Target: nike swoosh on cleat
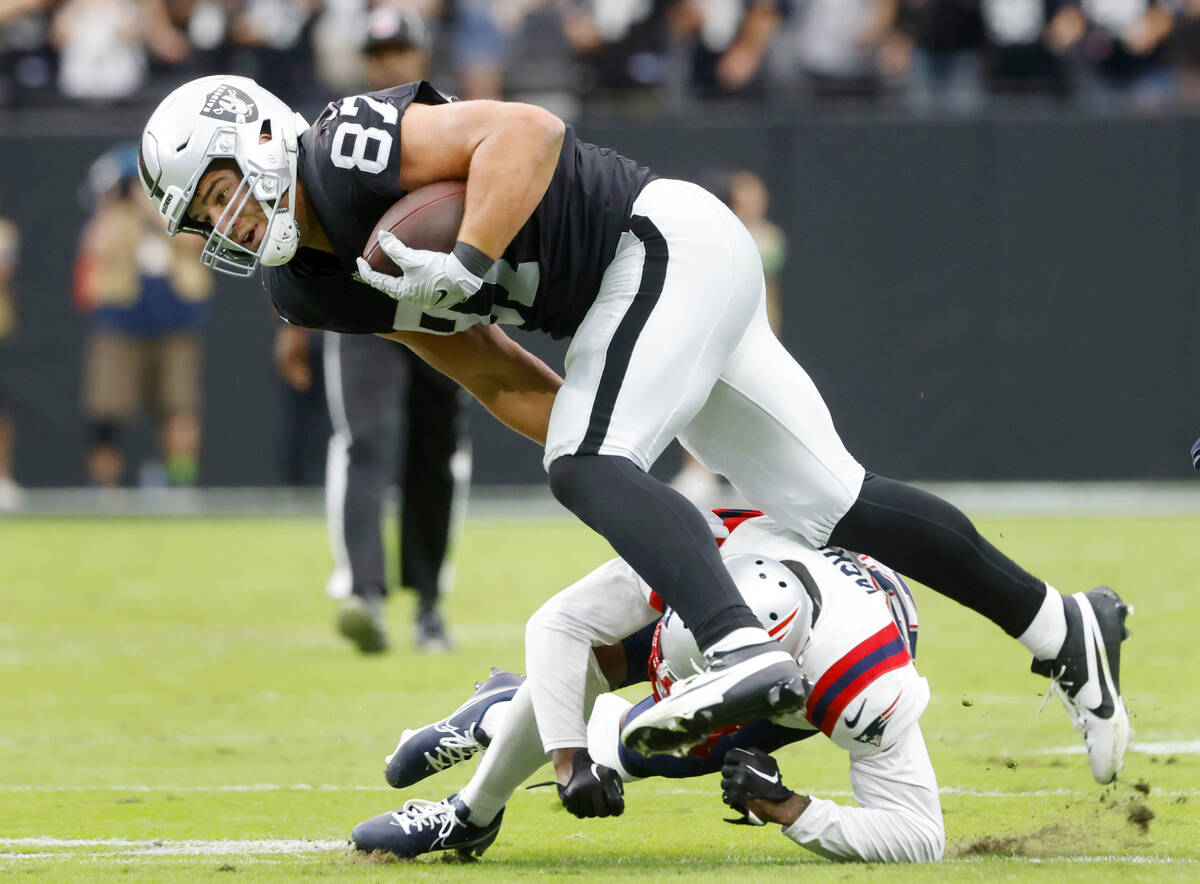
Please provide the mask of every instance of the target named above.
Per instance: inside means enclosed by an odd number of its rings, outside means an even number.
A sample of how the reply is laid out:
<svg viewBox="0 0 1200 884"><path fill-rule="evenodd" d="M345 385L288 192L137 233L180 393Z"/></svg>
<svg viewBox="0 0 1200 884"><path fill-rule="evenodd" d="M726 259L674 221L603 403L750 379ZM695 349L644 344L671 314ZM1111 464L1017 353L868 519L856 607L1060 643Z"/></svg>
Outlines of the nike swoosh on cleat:
<svg viewBox="0 0 1200 884"><path fill-rule="evenodd" d="M847 718L843 719L846 725L849 729L854 729L857 725L861 717L861 715L865 706L866 698L864 698L858 710L853 719Z"/></svg>
<svg viewBox="0 0 1200 884"><path fill-rule="evenodd" d="M779 782L779 775L777 772L772 776L768 776L760 771L751 766L747 765L747 770L764 780L775 785Z"/></svg>
<svg viewBox="0 0 1200 884"><path fill-rule="evenodd" d="M1111 718L1115 710L1115 706L1108 685L1109 679L1107 669L1108 669L1104 646L1093 636L1092 640L1094 645L1097 661L1104 660L1104 667L1098 666L1097 678L1101 694L1101 703L1092 711L1100 718Z"/></svg>

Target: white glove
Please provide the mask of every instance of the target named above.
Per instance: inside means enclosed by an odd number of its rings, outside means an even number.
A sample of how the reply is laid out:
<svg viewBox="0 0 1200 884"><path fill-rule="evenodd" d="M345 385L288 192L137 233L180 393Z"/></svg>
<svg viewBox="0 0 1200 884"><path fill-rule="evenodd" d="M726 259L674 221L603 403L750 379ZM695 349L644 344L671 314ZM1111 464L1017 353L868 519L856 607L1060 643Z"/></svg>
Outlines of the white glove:
<svg viewBox="0 0 1200 884"><path fill-rule="evenodd" d="M403 272L397 277L374 269L360 256L357 261L359 278L398 301L416 306L422 311L453 306L469 299L480 289L491 260L476 248L463 243L457 244L453 252L446 253L409 248L387 230L379 232L378 242L381 249ZM463 257L474 267L464 265Z"/></svg>

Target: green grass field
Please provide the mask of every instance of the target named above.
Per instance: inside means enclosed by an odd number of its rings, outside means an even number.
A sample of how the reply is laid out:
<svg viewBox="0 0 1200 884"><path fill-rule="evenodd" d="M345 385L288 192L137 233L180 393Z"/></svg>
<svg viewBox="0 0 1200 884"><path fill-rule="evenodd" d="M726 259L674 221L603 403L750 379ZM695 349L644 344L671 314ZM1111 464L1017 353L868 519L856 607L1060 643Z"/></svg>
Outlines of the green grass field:
<svg viewBox="0 0 1200 884"><path fill-rule="evenodd" d="M382 781L383 761L403 727L439 717L459 703L492 664L521 670L523 621L543 600L607 556L604 543L571 520L470 522L460 545L456 589L446 612L460 648L451 656L421 657L408 648L411 599L397 596L389 610L397 648L375 660L358 657L332 633L333 604L321 592L330 565L323 524L309 519L0 520L0 872L21 880L292 880L300 878L514 880L529 877L583 879L792 880L804 872L838 880L1200 880L1200 720L1196 684L1200 518L1035 519L982 520L983 531L1026 566L1070 592L1109 581L1136 607L1122 674L1137 733L1119 784L1105 789L1092 782L1076 736L1056 699L1037 715L1045 681L1029 674L1027 654L991 624L919 588L922 630L918 666L934 688L923 726L942 787L949 846L943 866L915 868L828 864L767 829L726 826L715 778L634 784L622 819L583 822L565 814L551 790L523 791L511 801L499 840L479 863L469 866L428 860L376 865L354 857L345 840L356 822L414 797L441 798L466 783L474 764L447 771L400 795ZM849 801L845 759L832 745L815 740L780 753L786 781L792 788Z"/></svg>

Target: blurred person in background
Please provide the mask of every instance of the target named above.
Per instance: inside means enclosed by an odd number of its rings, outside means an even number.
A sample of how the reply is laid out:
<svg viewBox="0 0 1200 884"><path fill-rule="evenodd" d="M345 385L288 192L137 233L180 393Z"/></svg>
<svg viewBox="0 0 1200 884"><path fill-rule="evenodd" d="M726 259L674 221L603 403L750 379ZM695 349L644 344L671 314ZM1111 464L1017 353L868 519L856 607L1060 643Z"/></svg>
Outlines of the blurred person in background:
<svg viewBox="0 0 1200 884"><path fill-rule="evenodd" d="M269 89L287 100L298 102L304 100L315 79L311 35L314 14L319 4L318 0L241 0L229 20L229 36L236 49L234 53L235 65Z"/></svg>
<svg viewBox="0 0 1200 884"><path fill-rule="evenodd" d="M213 69L229 67L233 64L233 45L230 39L231 18L237 10L239 0L164 0L168 17L173 27L185 35L189 45L189 54L185 64L187 74L198 75ZM157 70L152 58L151 76L163 75L173 81L186 71L179 70L178 66Z"/></svg>
<svg viewBox="0 0 1200 884"><path fill-rule="evenodd" d="M115 102L134 98L146 83L150 54L170 64L179 64L186 59L189 49L186 37L172 26L163 0L65 0L53 15L52 41L59 54L58 85L63 95L74 100L97 102Z"/></svg>
<svg viewBox="0 0 1200 884"><path fill-rule="evenodd" d="M551 0L513 0L512 8L506 3L500 8L508 10L498 20L507 34L507 50L502 78L505 98L542 106L563 118L573 119L579 117L580 103L579 65L564 30L565 4Z"/></svg>
<svg viewBox="0 0 1200 884"><path fill-rule="evenodd" d="M1179 77L1180 99L1185 106L1194 107L1200 104L1200 0L1181 0L1172 36L1170 40L1170 49L1174 67Z"/></svg>
<svg viewBox="0 0 1200 884"><path fill-rule="evenodd" d="M44 102L48 97L55 94L54 85L57 57L50 44L51 0L4 0L0 5L0 107L16 107Z"/></svg>
<svg viewBox="0 0 1200 884"><path fill-rule="evenodd" d="M1056 14L1051 26L1051 45L1061 51L1073 48L1085 62L1087 103L1099 110L1160 109L1172 103L1179 94L1179 79L1169 65L1167 41L1174 28L1174 7L1161 0L1084 0L1064 6Z"/></svg>
<svg viewBox="0 0 1200 884"><path fill-rule="evenodd" d="M581 67L582 79L581 89L585 108L604 111L619 110L629 112L656 113L662 110L670 73L669 61L671 36L681 15L687 23L687 0L645 0L639 2L609 2L605 0L564 0L563 30Z"/></svg>
<svg viewBox="0 0 1200 884"><path fill-rule="evenodd" d="M1063 99L1068 96L1071 86L1068 67L1064 54L1069 45L1064 39L1063 27L1065 20L1057 14L1066 6L1066 0L982 0L981 9L987 42L985 53L986 81L989 93L993 97L1026 97L1042 95Z"/></svg>
<svg viewBox="0 0 1200 884"><path fill-rule="evenodd" d="M706 14L694 58L693 83L700 97L763 98L768 87L783 95L805 94L819 102L877 97L883 86L878 55L892 29L897 9L897 0L756 0L732 3L728 2L692 4ZM723 44L704 35L721 24L730 38ZM726 13L718 21L714 11ZM743 13L740 20L729 12Z"/></svg>
<svg viewBox="0 0 1200 884"><path fill-rule="evenodd" d="M690 86L693 93L703 101L727 98L746 100L761 100L766 94L763 62L780 21L786 12L787 3L781 0L692 0L676 5L673 14L674 29L681 36L691 36Z"/></svg>
<svg viewBox="0 0 1200 884"><path fill-rule="evenodd" d="M89 423L90 445L86 467L91 483L105 488L120 485L126 469L120 438L146 406L153 416L163 467L145 466L140 479L147 485L191 486L196 480L201 431L203 333L210 316L211 275L197 260L200 248L184 239L166 237L156 213L139 192L136 145L121 145L105 153L91 166L84 195L96 206L85 227L75 265L75 302L89 318L83 370L83 409Z"/></svg>
<svg viewBox="0 0 1200 884"><path fill-rule="evenodd" d="M944 112L966 114L980 111L984 98L980 53L983 43L983 25L979 0L900 0L897 23L908 47L905 84L905 98L910 110L919 114Z"/></svg>
<svg viewBox="0 0 1200 884"><path fill-rule="evenodd" d="M365 81L364 63L362 51L348 51L350 47L360 50L366 29L366 19L369 12L367 0L326 0L321 5L321 10L314 21L312 33L312 44L316 77L322 89L337 94L361 89Z"/></svg>
<svg viewBox="0 0 1200 884"><path fill-rule="evenodd" d="M454 0L449 11L449 18L459 94L462 99L500 99L503 94L502 75L507 47L507 36L501 16L520 0ZM394 81L389 86L405 81Z"/></svg>
<svg viewBox="0 0 1200 884"><path fill-rule="evenodd" d="M289 487L323 485L326 478L326 465L332 429L326 400L323 351L324 333L309 330L303 335L296 335L294 327L283 325L277 329L274 348L274 359L278 372L281 406L280 441L280 480Z"/></svg>
<svg viewBox="0 0 1200 884"><path fill-rule="evenodd" d="M770 194L766 184L760 176L748 169L706 175L705 187L727 204L751 233L762 261L766 288L766 306L769 324L777 337L782 333L782 273L786 255L786 233L768 218ZM710 472L685 450L682 457L682 466L669 485L702 508L728 500L732 492L724 479Z"/></svg>
<svg viewBox="0 0 1200 884"><path fill-rule="evenodd" d="M779 42L791 46L794 59L791 66L800 68L800 79L811 99L820 104L850 100L875 99L881 96L888 81L887 50L898 13L898 0L804 0L792 3L791 26Z"/></svg>
<svg viewBox="0 0 1200 884"><path fill-rule="evenodd" d="M13 466L14 431L9 411L15 395L15 374L12 363L11 345L15 335L16 323L14 280L20 244L19 232L16 223L0 215L0 512L14 511L20 507L22 500L21 490L14 480Z"/></svg>
<svg viewBox="0 0 1200 884"><path fill-rule="evenodd" d="M329 444L326 489L328 527L336 566L326 586L330 597L343 600L337 628L364 653L382 652L388 645L384 608L389 585L381 530L386 489L400 484L399 540L400 584L416 591L415 645L421 651L448 651L452 646L438 605L452 574L446 560L456 525L462 518L471 461L465 426L465 393L454 381L434 370L408 348L372 335L348 335L326 332L324 355L325 385L334 432ZM370 14L363 51L368 89L377 90L424 78L430 59L429 33L422 18L411 11L383 7ZM295 388L309 378L307 329L285 325L277 332L276 359L281 373Z"/></svg>

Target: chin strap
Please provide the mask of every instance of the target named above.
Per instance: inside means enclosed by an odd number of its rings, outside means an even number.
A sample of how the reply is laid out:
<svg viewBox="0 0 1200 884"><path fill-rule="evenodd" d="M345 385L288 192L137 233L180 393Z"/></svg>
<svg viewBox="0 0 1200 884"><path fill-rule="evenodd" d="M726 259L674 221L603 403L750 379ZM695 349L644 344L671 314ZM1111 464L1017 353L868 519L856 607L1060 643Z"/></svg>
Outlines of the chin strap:
<svg viewBox="0 0 1200 884"><path fill-rule="evenodd" d="M295 256L299 243L299 230L294 216L290 210L277 209L270 222L265 238L260 260L261 264L267 266L277 266L287 263Z"/></svg>

